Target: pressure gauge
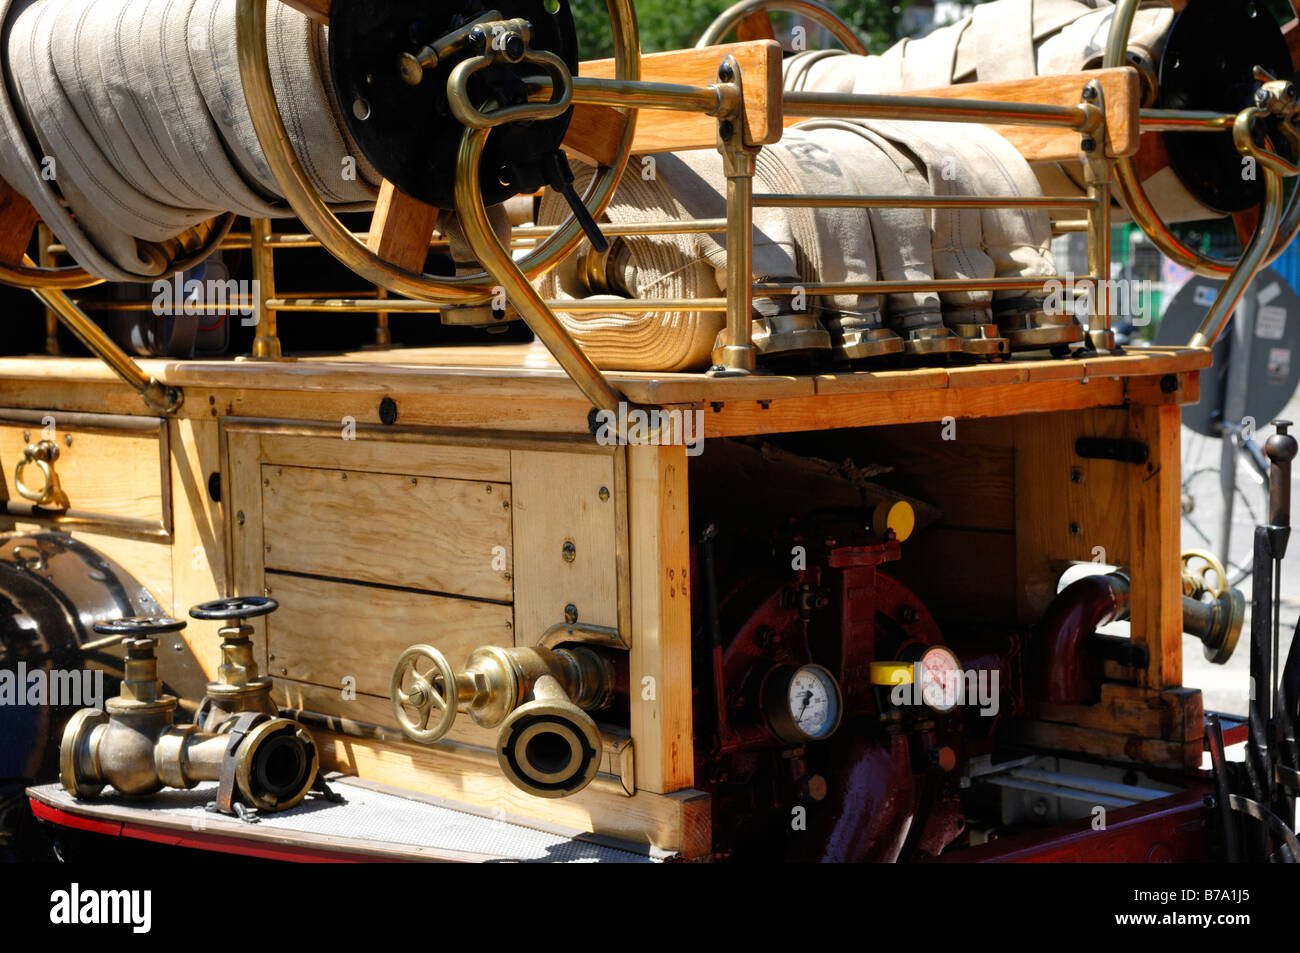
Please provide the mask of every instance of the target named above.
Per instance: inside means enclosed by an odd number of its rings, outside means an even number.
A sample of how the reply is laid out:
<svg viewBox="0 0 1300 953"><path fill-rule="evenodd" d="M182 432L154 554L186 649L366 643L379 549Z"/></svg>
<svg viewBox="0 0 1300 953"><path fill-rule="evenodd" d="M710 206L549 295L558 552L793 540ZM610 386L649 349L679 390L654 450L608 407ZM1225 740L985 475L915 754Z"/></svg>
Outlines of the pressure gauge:
<svg viewBox="0 0 1300 953"><path fill-rule="evenodd" d="M955 709L961 699L963 672L960 661L952 651L942 646L932 646L925 651L916 665L917 676L920 683L920 700L936 712L945 714Z"/></svg>
<svg viewBox="0 0 1300 953"><path fill-rule="evenodd" d="M763 712L772 731L781 739L793 744L824 739L830 736L838 726L842 712L842 699L838 683L830 671L820 665L808 664L797 667L781 666L768 673L761 691Z"/></svg>

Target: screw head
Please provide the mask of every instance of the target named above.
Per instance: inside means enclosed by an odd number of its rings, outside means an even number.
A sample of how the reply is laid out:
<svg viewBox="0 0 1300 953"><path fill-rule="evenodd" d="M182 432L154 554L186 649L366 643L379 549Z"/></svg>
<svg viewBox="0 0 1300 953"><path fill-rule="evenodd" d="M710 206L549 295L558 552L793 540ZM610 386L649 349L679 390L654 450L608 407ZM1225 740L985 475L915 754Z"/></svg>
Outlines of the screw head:
<svg viewBox="0 0 1300 953"><path fill-rule="evenodd" d="M564 613L566 623L571 625L576 623L578 620L578 610L574 604L568 604L565 608Z"/></svg>
<svg viewBox="0 0 1300 953"><path fill-rule="evenodd" d="M733 82L735 77L733 67L729 62L725 62L719 67L718 74L719 80L724 83L729 83Z"/></svg>

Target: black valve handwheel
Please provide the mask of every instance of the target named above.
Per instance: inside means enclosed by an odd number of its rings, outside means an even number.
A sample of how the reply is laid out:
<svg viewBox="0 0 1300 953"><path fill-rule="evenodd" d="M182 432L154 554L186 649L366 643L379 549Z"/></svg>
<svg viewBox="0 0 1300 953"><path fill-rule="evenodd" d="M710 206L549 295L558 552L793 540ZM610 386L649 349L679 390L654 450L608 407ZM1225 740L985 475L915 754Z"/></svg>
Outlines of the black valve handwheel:
<svg viewBox="0 0 1300 953"><path fill-rule="evenodd" d="M179 631L186 627L186 621L164 616L126 617L93 624L92 628L97 633L105 635L116 635L145 637Z"/></svg>
<svg viewBox="0 0 1300 953"><path fill-rule="evenodd" d="M278 608L278 601L268 597L247 596L218 599L200 604L190 609L190 614L193 618L203 620L218 620L247 619L269 614Z"/></svg>

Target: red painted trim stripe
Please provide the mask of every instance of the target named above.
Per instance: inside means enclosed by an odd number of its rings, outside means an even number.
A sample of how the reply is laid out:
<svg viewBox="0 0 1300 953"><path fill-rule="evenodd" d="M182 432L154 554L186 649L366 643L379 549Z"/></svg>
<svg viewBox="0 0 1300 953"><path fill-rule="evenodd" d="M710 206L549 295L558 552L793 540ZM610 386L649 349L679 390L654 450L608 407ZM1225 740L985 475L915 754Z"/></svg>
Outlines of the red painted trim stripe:
<svg viewBox="0 0 1300 953"><path fill-rule="evenodd" d="M124 837L173 846L291 862L344 863L389 862L395 858L379 857L345 851L253 841L230 835L195 831L191 832L127 822L108 822L64 811L33 798L28 798L34 815L44 821L61 826L103 835Z"/></svg>

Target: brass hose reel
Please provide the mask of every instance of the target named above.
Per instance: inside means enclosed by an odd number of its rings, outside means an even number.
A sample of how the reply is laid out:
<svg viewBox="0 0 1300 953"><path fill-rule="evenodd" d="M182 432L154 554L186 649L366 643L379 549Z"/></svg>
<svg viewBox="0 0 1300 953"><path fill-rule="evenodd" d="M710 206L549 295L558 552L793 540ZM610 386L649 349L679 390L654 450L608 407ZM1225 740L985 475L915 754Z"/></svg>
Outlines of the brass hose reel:
<svg viewBox="0 0 1300 953"><path fill-rule="evenodd" d="M177 697L161 692L155 650L158 636L185 628L185 621L162 617L131 617L94 625L95 632L108 636L124 635L127 650L121 694L107 701L104 710L89 707L76 713L66 726L60 748L60 779L65 789L78 798L95 797L108 785L126 795L147 796L165 787L190 788L203 781L218 781L217 806L230 810L234 802L270 812L298 805L315 782L319 766L316 745L306 730L295 721L250 711L225 720L216 731L201 731L197 725L173 725Z"/></svg>
<svg viewBox="0 0 1300 953"><path fill-rule="evenodd" d="M498 762L505 776L520 789L539 797L563 797L584 789L598 774L603 745L599 730L589 713L610 706L615 682L614 662L597 650L577 645L562 648L485 646L475 649L461 671L456 671L441 652L426 643L406 648L394 668L390 691L394 714L404 733L413 740L429 745L444 737L454 724L458 712L466 712L479 727L500 729L496 744Z"/></svg>

